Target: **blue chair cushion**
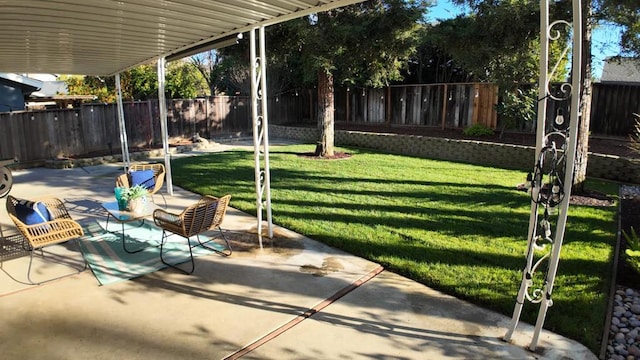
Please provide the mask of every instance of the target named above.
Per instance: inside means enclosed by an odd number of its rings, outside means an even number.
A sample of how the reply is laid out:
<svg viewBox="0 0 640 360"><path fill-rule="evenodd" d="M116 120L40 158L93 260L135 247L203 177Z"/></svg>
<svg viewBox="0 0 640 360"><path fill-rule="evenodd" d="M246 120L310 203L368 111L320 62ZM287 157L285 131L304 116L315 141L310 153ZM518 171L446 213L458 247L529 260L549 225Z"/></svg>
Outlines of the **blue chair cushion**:
<svg viewBox="0 0 640 360"><path fill-rule="evenodd" d="M25 200L19 200L15 207L16 214L18 218L22 222L27 225L33 225L42 223L47 222L53 220L52 216L44 203L40 202L36 202Z"/></svg>
<svg viewBox="0 0 640 360"><path fill-rule="evenodd" d="M155 187L155 179L153 170L141 170L135 171L130 172L131 182L131 186L141 185L150 190Z"/></svg>

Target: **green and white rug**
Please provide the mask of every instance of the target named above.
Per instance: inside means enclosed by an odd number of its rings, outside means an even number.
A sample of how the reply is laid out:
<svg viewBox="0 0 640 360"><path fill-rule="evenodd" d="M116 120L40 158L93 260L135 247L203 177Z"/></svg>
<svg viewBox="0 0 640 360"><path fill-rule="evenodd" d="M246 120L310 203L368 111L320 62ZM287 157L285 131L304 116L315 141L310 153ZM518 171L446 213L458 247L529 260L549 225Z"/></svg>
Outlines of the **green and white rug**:
<svg viewBox="0 0 640 360"><path fill-rule="evenodd" d="M166 267L160 259L160 243L162 235L162 230L155 226L152 222L147 220L142 226L137 222L125 225L125 240L129 251L144 248L141 252L130 254L124 251L122 241L122 225L115 222L109 222L109 232L105 230L106 221L97 221L84 226L85 235L79 240L80 249L89 266L101 285L105 285L145 275ZM189 261L189 251L186 240L180 236L170 236L164 248L164 254L165 260L173 264ZM194 257L210 254L212 251L199 246L192 249ZM222 245L210 243L206 245L222 249ZM192 245L197 244L197 240L193 237L190 241ZM206 240L202 235L202 241Z"/></svg>

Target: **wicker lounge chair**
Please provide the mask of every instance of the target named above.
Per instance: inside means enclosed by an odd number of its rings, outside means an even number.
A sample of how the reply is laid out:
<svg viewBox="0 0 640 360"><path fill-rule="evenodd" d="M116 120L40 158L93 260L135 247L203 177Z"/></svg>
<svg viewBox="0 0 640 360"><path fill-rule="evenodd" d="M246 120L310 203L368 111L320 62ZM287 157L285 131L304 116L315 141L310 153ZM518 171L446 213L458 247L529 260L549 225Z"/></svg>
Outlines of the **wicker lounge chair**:
<svg viewBox="0 0 640 360"><path fill-rule="evenodd" d="M35 285L72 275L86 270L86 263L83 258L83 267L76 272L37 283L31 280L31 271L34 251L40 250L42 258L44 258L43 248L52 245L58 244L79 238L84 235L82 227L70 217L62 201L56 198L40 198L30 202L32 204L37 203L46 206L45 212L49 211L47 217L50 220L39 223L28 225L24 223L21 219L25 201L20 200L10 195L7 197L6 206L8 214L25 240L30 252L29 266L27 272L27 278L30 283Z"/></svg>
<svg viewBox="0 0 640 360"><path fill-rule="evenodd" d="M211 196L203 196L197 203L190 206L179 214L174 214L161 209L155 210L153 216L155 224L163 229L161 244L160 256L163 263L176 269L186 274L192 274L195 268L192 249L193 247L201 246L220 254L224 256L229 256L232 252L231 248L220 226L224 218L231 196L227 195L220 198L216 198ZM175 234L186 238L190 254L191 270L187 271L180 268L173 264L167 263L163 255L164 245L169 235ZM214 240L214 238L204 242L201 242L199 235L204 232L216 228L219 230L227 250L221 251L205 244ZM188 239L195 235L199 244L191 245Z"/></svg>
<svg viewBox="0 0 640 360"><path fill-rule="evenodd" d="M131 187L141 182L143 185L147 185L150 196L153 201L153 195L158 194L162 197L166 209L167 203L165 197L160 191L164 183L165 175L166 171L164 165L160 163L154 163L150 164L132 164L129 169L128 173L120 175L116 180L116 187ZM153 171L153 179L149 178L150 177L140 179L135 176L134 172L142 172L145 171Z"/></svg>

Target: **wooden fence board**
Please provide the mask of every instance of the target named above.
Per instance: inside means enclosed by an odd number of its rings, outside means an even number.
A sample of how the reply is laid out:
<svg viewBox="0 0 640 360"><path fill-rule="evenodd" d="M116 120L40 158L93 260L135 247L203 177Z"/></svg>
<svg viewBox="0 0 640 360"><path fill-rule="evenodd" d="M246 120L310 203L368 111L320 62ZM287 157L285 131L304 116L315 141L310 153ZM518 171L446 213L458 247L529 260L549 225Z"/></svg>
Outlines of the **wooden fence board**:
<svg viewBox="0 0 640 360"><path fill-rule="evenodd" d="M421 118L422 100L421 102L422 94L422 86L409 86L407 90L406 98L405 102L407 111L406 114L406 118L402 120L406 123L404 124L417 125L421 123Z"/></svg>
<svg viewBox="0 0 640 360"><path fill-rule="evenodd" d="M625 84L595 83L593 88L590 129L592 133L611 136L618 136L627 137L632 133L635 122L633 114L635 113L640 114L640 84Z"/></svg>
<svg viewBox="0 0 640 360"><path fill-rule="evenodd" d="M429 126L440 126L442 117L442 104L444 97L444 85L438 85L436 86L422 86L425 90L423 93L423 110L424 114L421 124Z"/></svg>

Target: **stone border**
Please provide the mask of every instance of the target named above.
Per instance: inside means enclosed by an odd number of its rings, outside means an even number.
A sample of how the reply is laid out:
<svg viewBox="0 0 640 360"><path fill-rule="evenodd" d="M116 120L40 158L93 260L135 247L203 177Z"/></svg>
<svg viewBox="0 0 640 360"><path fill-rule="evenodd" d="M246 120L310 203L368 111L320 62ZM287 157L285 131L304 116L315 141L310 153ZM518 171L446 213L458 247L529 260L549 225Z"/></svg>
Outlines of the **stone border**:
<svg viewBox="0 0 640 360"><path fill-rule="evenodd" d="M530 170L534 163L535 147L470 140L448 139L414 135L335 130L335 145L340 146L351 146L374 149L396 154L443 160L447 160L489 166L526 171ZM640 160L604 154L589 153L587 175L591 177L636 184L640 183ZM269 125L269 137L291 139L311 143L315 143L319 137L319 130L315 128L295 127L276 125Z"/></svg>
<svg viewBox="0 0 640 360"><path fill-rule="evenodd" d="M103 164L107 163L122 162L122 154L119 155L104 156L88 158L68 159L69 158L62 159L44 160L44 168L65 169ZM163 156L163 149L155 149L151 150L131 153L129 158L133 161L145 160L154 157L159 157ZM181 145L179 146L170 148L170 153L185 153L193 150L193 146L189 145Z"/></svg>

